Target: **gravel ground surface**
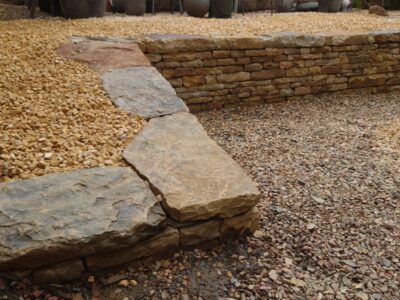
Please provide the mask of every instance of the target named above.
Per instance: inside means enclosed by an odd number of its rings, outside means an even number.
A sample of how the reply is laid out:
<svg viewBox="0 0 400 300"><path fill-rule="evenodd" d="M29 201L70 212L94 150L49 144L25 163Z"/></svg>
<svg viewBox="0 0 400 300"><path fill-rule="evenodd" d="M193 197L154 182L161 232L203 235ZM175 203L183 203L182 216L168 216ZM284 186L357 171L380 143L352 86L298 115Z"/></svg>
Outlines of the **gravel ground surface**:
<svg viewBox="0 0 400 300"><path fill-rule="evenodd" d="M27 295L56 295L54 299L125 299L224 299L228 297L238 299L328 299L387 300L400 299L400 222L400 151L399 146L400 116L400 93L371 96L335 96L249 108L232 109L202 113L197 116L209 133L251 176L259 185L262 192L262 200L259 206L262 213L261 229L247 240L216 249L210 252L196 251L177 254L173 259L161 261L139 271L111 274L66 286L57 286L43 290L31 286L29 282L21 283L14 282L12 288L2 292L10 297L20 293Z"/></svg>
<svg viewBox="0 0 400 300"><path fill-rule="evenodd" d="M1 0L0 6L0 37L1 50L0 57L0 102L2 109L0 117L0 127L3 133L0 140L0 181L4 181L27 178L54 172L104 165L123 165L121 151L140 129L143 123L140 119L131 117L114 107L102 89L98 76L83 65L60 58L54 52L58 45L72 35L136 36L153 33L176 33L214 35L254 35L280 31L321 32L348 32L400 28L400 13L391 13L391 18L386 18L368 15L364 12L333 14L303 13L295 14L277 14L271 17L268 13L257 13L244 16L239 15L230 20L220 20L198 19L185 16L165 14L141 17L111 16L101 19L79 20L72 21L59 18L51 18L40 12L35 20L26 19L29 13L25 7L6 4Z"/></svg>

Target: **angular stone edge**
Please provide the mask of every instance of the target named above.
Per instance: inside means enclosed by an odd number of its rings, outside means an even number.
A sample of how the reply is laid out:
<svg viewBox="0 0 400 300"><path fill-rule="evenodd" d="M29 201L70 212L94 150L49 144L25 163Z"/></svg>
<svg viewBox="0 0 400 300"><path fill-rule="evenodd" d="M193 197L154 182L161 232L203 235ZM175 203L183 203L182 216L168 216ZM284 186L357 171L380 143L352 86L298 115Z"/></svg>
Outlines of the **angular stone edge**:
<svg viewBox="0 0 400 300"><path fill-rule="evenodd" d="M178 113L171 116L167 116L151 120L141 131L136 139L132 141L124 151L123 156L130 165L143 177L148 181L157 194L161 195L163 207L167 215L180 222L202 221L215 217L231 217L243 213L258 203L261 195L257 187L236 162L210 138L194 116L188 113ZM234 194L230 193L223 195L219 194L212 199L208 199L207 205L201 205L197 202L192 202L184 206L179 205L178 201L185 192L178 193L169 187L171 185L163 185L164 181L159 174L147 169L146 165L140 163L141 157L134 154L147 153L146 149L152 141L157 145L159 134L156 130L151 131L152 126L156 126L154 122L165 122L169 123L181 121L198 126L199 131L197 131L198 137L208 141L208 150L215 156L224 161L226 169L235 169L236 173L234 179L240 178L241 187L246 186L238 193L237 189ZM150 128L150 136L153 140L148 139L145 135L147 133L146 128ZM175 136L175 145L179 144L178 140ZM229 187L233 186L225 185L224 191ZM204 195L197 199L204 200ZM196 140L195 135L191 140ZM191 119L186 117L191 115ZM214 209L216 205L219 209ZM179 118L174 120L170 118ZM195 153L199 155L200 151ZM143 140L139 139L143 136Z"/></svg>
<svg viewBox="0 0 400 300"><path fill-rule="evenodd" d="M369 44L377 42L400 42L400 30L384 30L365 33L355 34L341 34L337 35L331 34L305 34L286 32L250 37L223 37L219 36L213 37L182 35L184 36L168 35L147 36L137 41L143 52L150 54L162 53L172 53L190 51L196 50L197 52L211 50L228 50L232 49L239 50L268 48L301 47L345 46L348 45L356 45Z"/></svg>
<svg viewBox="0 0 400 300"><path fill-rule="evenodd" d="M168 81L160 74L156 68L150 66L150 67L137 66L135 67L131 67L112 70L103 74L101 77L103 88L106 92L114 104L122 110L136 116L139 116L148 119L156 118L181 112L188 112L189 110L184 101L178 97L174 89ZM151 75L143 76L147 83L158 88L156 93L164 93L160 96L144 92L140 89L140 97L132 98L126 95L126 91L139 90L134 84L135 80L131 81L131 85L122 84L120 83L121 79L133 74L137 77L137 72L147 73ZM149 99L150 98L154 99L151 103L147 104ZM165 97L162 99L157 99L157 98ZM135 88L131 87L132 84ZM160 76L155 76L157 74Z"/></svg>

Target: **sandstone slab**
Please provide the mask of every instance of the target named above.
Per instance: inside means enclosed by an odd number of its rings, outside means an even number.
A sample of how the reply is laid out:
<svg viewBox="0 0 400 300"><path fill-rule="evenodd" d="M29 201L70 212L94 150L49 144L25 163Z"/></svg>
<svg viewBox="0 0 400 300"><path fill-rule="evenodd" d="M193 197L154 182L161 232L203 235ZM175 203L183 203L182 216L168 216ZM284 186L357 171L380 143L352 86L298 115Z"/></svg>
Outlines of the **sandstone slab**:
<svg viewBox="0 0 400 300"><path fill-rule="evenodd" d="M123 167L101 167L65 173L54 174L32 179L0 184L0 271L30 269L53 264L73 258L86 256L98 252L130 246L147 237L156 234L165 224L165 215L157 200L146 183L139 178L136 173L129 168Z"/></svg>
<svg viewBox="0 0 400 300"><path fill-rule="evenodd" d="M178 230L168 227L166 229L156 235L153 236L132 247L121 249L114 251L88 257L86 260L86 264L89 271L96 271L123 264L127 262L139 260L140 259L158 254L167 253L170 251L177 252L179 248L179 243L180 239Z"/></svg>
<svg viewBox="0 0 400 300"><path fill-rule="evenodd" d="M259 227L259 222L260 214L259 210L255 207L254 207L244 214L224 219L221 228L221 242L225 242L229 240L233 240L244 236L249 235L256 231Z"/></svg>
<svg viewBox="0 0 400 300"><path fill-rule="evenodd" d="M115 41L83 40L85 41L73 42L61 45L56 52L61 55L69 59L88 64L92 69L100 73L103 73L115 69L142 66L152 67L149 61L145 56L137 44L133 42L127 42Z"/></svg>
<svg viewBox="0 0 400 300"><path fill-rule="evenodd" d="M51 282L55 283L66 282L74 280L80 278L83 274L85 270L82 260L78 259L57 264L53 266L43 268L38 270L33 273L33 282L36 284L43 284Z"/></svg>
<svg viewBox="0 0 400 300"><path fill-rule="evenodd" d="M183 248L190 246L199 245L206 241L210 241L219 237L220 232L221 220L211 220L204 222L186 227L180 228L181 238L181 244Z"/></svg>
<svg viewBox="0 0 400 300"><path fill-rule="evenodd" d="M123 110L135 115L141 116L147 118L152 118L180 112L187 112L188 109L183 101L177 96L175 91L166 79L162 77L158 70L152 67L137 67L135 68L128 68L115 70L107 73L102 76L103 86L106 91L114 103Z"/></svg>
<svg viewBox="0 0 400 300"><path fill-rule="evenodd" d="M218 216L229 217L245 212L255 205L259 200L260 194L257 188L236 162L231 158L212 140L208 137L205 131L194 116L188 113L180 113L151 120L124 152L123 156L141 175L145 176L154 187L159 190L163 198L163 205L170 216L179 221L186 221L203 220Z"/></svg>

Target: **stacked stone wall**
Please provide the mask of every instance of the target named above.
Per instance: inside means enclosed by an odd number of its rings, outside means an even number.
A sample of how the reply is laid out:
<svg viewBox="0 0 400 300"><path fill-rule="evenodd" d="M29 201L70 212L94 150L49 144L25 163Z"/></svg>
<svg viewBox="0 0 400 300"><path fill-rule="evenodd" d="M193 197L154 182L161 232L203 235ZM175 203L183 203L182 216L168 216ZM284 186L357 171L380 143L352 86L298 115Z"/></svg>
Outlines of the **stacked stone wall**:
<svg viewBox="0 0 400 300"><path fill-rule="evenodd" d="M335 36L324 35L310 36L294 34L286 34L249 38L219 38L185 37L178 40L174 37L161 37L143 40L141 46L152 63L172 85L178 94L188 105L192 112L241 105L249 105L275 102L334 92L349 93L364 91L368 93L387 92L400 89L400 32L375 32L370 34Z"/></svg>

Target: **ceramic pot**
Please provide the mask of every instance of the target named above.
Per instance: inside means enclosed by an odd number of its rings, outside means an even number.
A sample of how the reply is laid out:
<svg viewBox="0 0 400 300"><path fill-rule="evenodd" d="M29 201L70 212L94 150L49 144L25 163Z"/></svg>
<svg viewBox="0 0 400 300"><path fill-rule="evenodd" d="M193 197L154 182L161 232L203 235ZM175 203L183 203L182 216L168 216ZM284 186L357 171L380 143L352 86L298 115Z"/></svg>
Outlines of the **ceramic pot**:
<svg viewBox="0 0 400 300"><path fill-rule="evenodd" d="M188 15L201 18L205 16L209 11L210 7L210 0L185 0L184 3L184 7Z"/></svg>
<svg viewBox="0 0 400 300"><path fill-rule="evenodd" d="M146 8L146 0L124 0L123 4L124 10L126 14L131 15L140 16L145 14Z"/></svg>
<svg viewBox="0 0 400 300"><path fill-rule="evenodd" d="M49 0L39 0L39 5L40 11L45 12L51 12L51 4Z"/></svg>
<svg viewBox="0 0 400 300"><path fill-rule="evenodd" d="M112 11L115 13L122 13L126 12L124 10L124 0L113 0L112 3Z"/></svg>
<svg viewBox="0 0 400 300"><path fill-rule="evenodd" d="M339 12L341 8L341 4L342 0L319 0L318 9L318 11L323 12Z"/></svg>
<svg viewBox="0 0 400 300"><path fill-rule="evenodd" d="M96 17L100 17L104 16L106 5L106 0L60 0L61 7L64 14L66 18L74 19L81 18Z"/></svg>
<svg viewBox="0 0 400 300"><path fill-rule="evenodd" d="M288 12L292 11L292 7L293 7L294 0L279 0L275 2L275 6L274 8L279 12Z"/></svg>
<svg viewBox="0 0 400 300"><path fill-rule="evenodd" d="M318 11L319 6L318 2L307 2L305 3L301 3L296 6L296 11L306 12L311 11Z"/></svg>
<svg viewBox="0 0 400 300"><path fill-rule="evenodd" d="M209 16L215 18L231 18L235 5L234 0L211 0L210 5L210 11Z"/></svg>
<svg viewBox="0 0 400 300"><path fill-rule="evenodd" d="M53 16L64 16L64 14L61 8L60 0L50 0L50 2L51 12Z"/></svg>

